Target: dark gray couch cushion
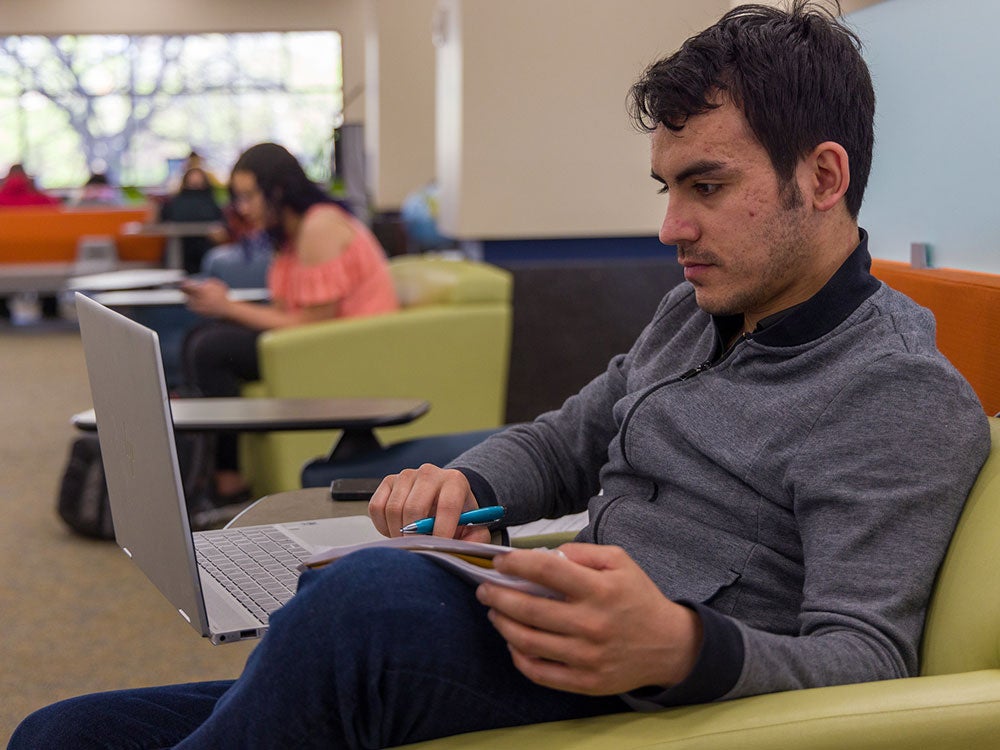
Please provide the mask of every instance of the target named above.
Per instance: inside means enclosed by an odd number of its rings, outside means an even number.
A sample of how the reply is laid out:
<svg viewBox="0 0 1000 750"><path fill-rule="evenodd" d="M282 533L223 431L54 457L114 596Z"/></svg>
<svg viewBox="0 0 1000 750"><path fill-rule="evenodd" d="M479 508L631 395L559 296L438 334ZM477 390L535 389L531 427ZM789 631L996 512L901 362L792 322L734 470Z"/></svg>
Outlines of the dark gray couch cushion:
<svg viewBox="0 0 1000 750"><path fill-rule="evenodd" d="M682 270L671 253L660 259L634 259L516 263L503 264L513 273L513 335L506 421L510 423L530 420L545 411L558 408L563 401L604 370L611 357L628 349L651 318L663 296L684 278Z"/></svg>

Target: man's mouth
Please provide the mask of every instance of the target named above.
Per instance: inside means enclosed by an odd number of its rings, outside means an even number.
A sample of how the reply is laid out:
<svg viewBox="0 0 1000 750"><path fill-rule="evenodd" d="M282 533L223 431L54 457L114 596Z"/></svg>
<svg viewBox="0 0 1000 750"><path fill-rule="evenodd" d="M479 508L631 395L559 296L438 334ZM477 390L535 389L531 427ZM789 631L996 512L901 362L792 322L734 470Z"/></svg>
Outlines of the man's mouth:
<svg viewBox="0 0 1000 750"><path fill-rule="evenodd" d="M706 275L715 264L707 259L689 258L678 259L680 264L684 270L684 279L695 284Z"/></svg>

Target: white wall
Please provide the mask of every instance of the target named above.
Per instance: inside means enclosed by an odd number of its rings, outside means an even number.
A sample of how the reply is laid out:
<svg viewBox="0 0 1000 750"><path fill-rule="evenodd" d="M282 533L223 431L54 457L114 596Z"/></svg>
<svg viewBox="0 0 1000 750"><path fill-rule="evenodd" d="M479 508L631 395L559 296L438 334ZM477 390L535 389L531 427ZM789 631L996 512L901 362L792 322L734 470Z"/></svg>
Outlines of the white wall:
<svg viewBox="0 0 1000 750"><path fill-rule="evenodd" d="M367 85L365 122L366 130L368 185L372 203L377 210L397 210L407 195L435 178L435 51L432 40L432 21L438 0L372 0L368 5L366 49Z"/></svg>
<svg viewBox="0 0 1000 750"><path fill-rule="evenodd" d="M472 239L591 236L656 235L664 202L649 179L648 138L634 131L624 111L627 89L649 63L676 48L690 35L715 21L728 7L728 0L504 0L442 0L442 27L448 30L439 48L438 85L438 169L441 186L441 225L453 236Z"/></svg>
<svg viewBox="0 0 1000 750"><path fill-rule="evenodd" d="M842 13L847 14L868 6L872 5L885 0L838 0ZM761 4L779 7L786 7L789 0L756 0ZM736 7L748 1L746 0L730 0L730 7Z"/></svg>
<svg viewBox="0 0 1000 750"><path fill-rule="evenodd" d="M875 162L860 221L871 233L873 254L887 259L908 260L910 242L930 242L934 265L1000 273L1000 211L996 175L1000 173L1000 95L996 92L1000 78L1000 58L997 54L996 30L1000 25L1000 4L992 0L889 0L849 16L864 41L877 93Z"/></svg>
<svg viewBox="0 0 1000 750"><path fill-rule="evenodd" d="M0 11L0 34L123 33L195 33L207 31L230 32L248 31L329 29L343 6L350 5L350 0L213 0L135 0L130 2L115 0L33 0L29 2L5 0Z"/></svg>

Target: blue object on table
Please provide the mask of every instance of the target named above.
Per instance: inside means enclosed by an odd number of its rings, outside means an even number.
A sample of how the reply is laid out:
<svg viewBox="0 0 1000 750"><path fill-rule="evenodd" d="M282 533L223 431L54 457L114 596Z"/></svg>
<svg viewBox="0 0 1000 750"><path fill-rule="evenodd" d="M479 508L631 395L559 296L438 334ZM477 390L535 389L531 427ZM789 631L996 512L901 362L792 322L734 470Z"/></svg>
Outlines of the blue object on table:
<svg viewBox="0 0 1000 750"><path fill-rule="evenodd" d="M505 514L505 509L501 506L489 506L465 512L460 515L458 521L458 526L470 526L487 525L501 520ZM428 517L405 526L400 530L405 534L432 534L436 518Z"/></svg>

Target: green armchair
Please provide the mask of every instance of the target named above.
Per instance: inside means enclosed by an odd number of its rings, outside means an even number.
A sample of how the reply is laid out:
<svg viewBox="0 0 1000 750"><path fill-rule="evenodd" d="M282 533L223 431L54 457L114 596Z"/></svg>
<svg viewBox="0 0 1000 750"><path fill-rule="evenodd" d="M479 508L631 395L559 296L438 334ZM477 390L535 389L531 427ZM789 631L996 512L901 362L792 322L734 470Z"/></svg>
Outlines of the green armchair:
<svg viewBox="0 0 1000 750"><path fill-rule="evenodd" d="M972 490L935 585L923 637L920 677L788 692L647 713L624 713L599 718L550 723L468 734L407 746L426 750L495 749L626 750L630 748L682 750L782 750L786 748L818 750L970 750L1000 747L1000 420L991 417L992 451Z"/></svg>
<svg viewBox="0 0 1000 750"><path fill-rule="evenodd" d="M496 427L503 424L507 394L512 316L512 282L509 272L484 263L433 256L404 256L391 259L390 267L402 305L400 312L377 316L335 320L265 333L258 342L262 379L244 386L243 396L279 398L417 398L431 402L429 414L408 425L378 430L379 439L392 442L411 438ZM339 435L336 431L247 434L241 440L241 460L258 496L299 488L302 467L309 459L328 453Z"/></svg>

